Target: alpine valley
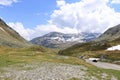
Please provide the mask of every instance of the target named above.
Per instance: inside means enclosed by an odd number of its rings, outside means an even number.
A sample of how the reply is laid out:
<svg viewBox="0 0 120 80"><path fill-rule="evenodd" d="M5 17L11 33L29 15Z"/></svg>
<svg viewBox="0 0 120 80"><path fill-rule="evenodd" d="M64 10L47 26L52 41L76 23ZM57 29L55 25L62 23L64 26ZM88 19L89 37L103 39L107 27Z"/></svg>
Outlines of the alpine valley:
<svg viewBox="0 0 120 80"><path fill-rule="evenodd" d="M7 25L4 21L0 19L0 80L120 80L120 68L118 64L120 64L120 52L119 50L111 51L107 51L109 47L117 48L115 46L120 44L120 25L111 28L101 35L98 33L88 33L84 32L77 34L67 34L56 32L51 32L43 36L31 40L32 44L33 43L38 45L33 45L22 37L17 32ZM88 61L90 57L99 58L101 54L102 54L106 61L104 62L100 62L102 61L95 62L91 61L91 63L87 62L87 59ZM90 63L99 64L98 67ZM107 61L112 62L111 63L105 62ZM110 64L113 62L117 64ZM51 47L49 48L45 48L47 47ZM60 49L57 49L55 48L59 48ZM42 47L45 46L47 46L46 47ZM54 49L50 49L53 48L54 48Z"/></svg>

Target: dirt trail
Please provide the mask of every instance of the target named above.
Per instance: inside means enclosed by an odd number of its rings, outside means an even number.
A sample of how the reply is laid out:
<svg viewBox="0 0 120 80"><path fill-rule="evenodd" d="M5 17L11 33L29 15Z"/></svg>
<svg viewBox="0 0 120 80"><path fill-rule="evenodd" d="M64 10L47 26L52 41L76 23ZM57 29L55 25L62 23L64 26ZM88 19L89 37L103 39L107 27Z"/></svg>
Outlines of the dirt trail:
<svg viewBox="0 0 120 80"><path fill-rule="evenodd" d="M85 61L95 66L102 68L107 69L120 70L120 65L112 64L113 63L101 62L97 61L99 62L93 62L89 60L87 60Z"/></svg>

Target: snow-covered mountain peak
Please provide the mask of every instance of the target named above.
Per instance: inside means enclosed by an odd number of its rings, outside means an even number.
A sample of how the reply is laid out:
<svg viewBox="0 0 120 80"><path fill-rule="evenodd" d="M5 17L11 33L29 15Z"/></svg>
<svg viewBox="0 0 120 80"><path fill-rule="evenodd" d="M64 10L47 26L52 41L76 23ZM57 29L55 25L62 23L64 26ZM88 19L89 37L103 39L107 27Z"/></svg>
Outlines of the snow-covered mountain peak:
<svg viewBox="0 0 120 80"><path fill-rule="evenodd" d="M69 43L69 44L86 42L94 39L98 37L99 33L86 33L84 32L76 34L67 34L56 32L51 32L43 36L36 38L30 41L34 44L39 44L44 46L49 47L48 45L50 45L50 47L54 45L54 46L58 45L56 46L63 44Z"/></svg>

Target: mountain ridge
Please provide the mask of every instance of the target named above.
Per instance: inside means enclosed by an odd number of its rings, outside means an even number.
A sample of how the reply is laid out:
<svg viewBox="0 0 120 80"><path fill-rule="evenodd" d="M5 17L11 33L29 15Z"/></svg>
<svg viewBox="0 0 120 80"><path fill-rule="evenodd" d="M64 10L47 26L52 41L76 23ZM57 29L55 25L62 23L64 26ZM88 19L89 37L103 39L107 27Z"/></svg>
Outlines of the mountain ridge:
<svg viewBox="0 0 120 80"><path fill-rule="evenodd" d="M13 47L25 47L30 45L30 43L24 39L24 38L19 35L19 33L18 33L10 27L1 19L0 20L0 46L4 46Z"/></svg>
<svg viewBox="0 0 120 80"><path fill-rule="evenodd" d="M115 26L110 28L97 38L95 41L105 40L112 41L116 39L120 38L120 24L119 24Z"/></svg>
<svg viewBox="0 0 120 80"><path fill-rule="evenodd" d="M51 48L61 48L59 49L63 48L62 49L70 46L75 44L80 43L86 42L94 39L100 34L98 33L87 33L83 32L85 33L73 34L68 34L57 32L51 32L49 33L44 35L40 37L35 38L30 41L31 43L40 45Z"/></svg>
<svg viewBox="0 0 120 80"><path fill-rule="evenodd" d="M97 51L107 50L107 48L118 45L120 44L120 34L119 36L120 32L120 25L117 25L113 27L108 29L109 30L107 30L97 38L96 39L86 43L81 44L77 44L65 49L59 51L59 54L64 55L70 55L79 54L80 52Z"/></svg>

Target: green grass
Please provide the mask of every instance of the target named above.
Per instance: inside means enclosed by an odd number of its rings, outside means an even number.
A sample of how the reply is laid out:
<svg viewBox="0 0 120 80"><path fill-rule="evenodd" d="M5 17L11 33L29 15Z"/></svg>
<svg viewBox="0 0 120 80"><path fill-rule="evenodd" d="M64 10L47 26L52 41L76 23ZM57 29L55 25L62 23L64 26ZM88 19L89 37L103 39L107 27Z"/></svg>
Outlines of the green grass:
<svg viewBox="0 0 120 80"><path fill-rule="evenodd" d="M108 80L112 77L110 76L114 76L118 78L118 80L120 80L120 75L119 77L120 71L111 70L101 69L93 66L87 63L83 60L81 60L75 57L65 56L57 55L57 52L59 51L53 50L39 46L31 46L33 47L25 48L15 48L17 49L9 48L1 47L0 50L0 72L2 72L2 68L10 66L10 65L17 66L17 64L29 64L34 63L38 62L36 63L46 62L61 63L69 64L78 65L82 65L86 67L87 68L86 72L87 70L87 75L86 80L90 79L89 78L89 77L94 76L99 78L99 80L101 80L101 77L99 77L103 74L101 73L105 73L109 75L108 78ZM81 79L74 78L69 79L72 80L79 80ZM28 70L33 68L30 67L27 68ZM87 53L83 53L87 55L89 53L91 52L89 52ZM91 55L89 56L91 56L95 55L93 54ZM96 53L95 51L94 53Z"/></svg>
<svg viewBox="0 0 120 80"><path fill-rule="evenodd" d="M87 73L85 79L86 80L90 80L92 76L93 77L97 78L97 80L111 80L112 77L114 77L118 80L120 80L120 75L119 77L120 71L111 70L107 69L109 70L105 69L101 69L96 67L89 67L87 71ZM69 80L82 80L74 77Z"/></svg>
<svg viewBox="0 0 120 80"><path fill-rule="evenodd" d="M120 71L108 69L103 69L92 67L91 66L88 70L88 75L91 76L96 76L96 77L100 79L98 80L102 80L102 77L100 77L104 74L108 74L107 75L106 77L109 78L106 80L111 80L109 79L113 76L117 78L119 80L120 80L120 75L119 77Z"/></svg>
<svg viewBox="0 0 120 80"><path fill-rule="evenodd" d="M81 64L87 66L92 66L86 63L82 60L80 60L74 57L60 56L57 55L57 52L59 51L53 50L39 46L31 46L33 47L25 48L20 48L22 49L18 48L15 49L11 48L1 48L0 51L1 51L0 56L0 67L2 67L14 64L20 63L24 63L39 62L46 62L44 61L51 62L61 63L74 64L79 65Z"/></svg>
<svg viewBox="0 0 120 80"><path fill-rule="evenodd" d="M91 51L96 51L105 50L109 47L112 46L106 41L102 41L100 42L93 42L83 43L77 44L63 50L61 50L60 49L59 54L63 55L67 55L70 56L79 54L80 52L84 53L82 52Z"/></svg>
<svg viewBox="0 0 120 80"><path fill-rule="evenodd" d="M8 66L9 65L17 63L16 61L13 61L9 59L6 59L9 57L1 57L0 55L0 67Z"/></svg>

